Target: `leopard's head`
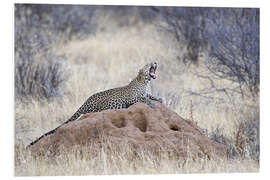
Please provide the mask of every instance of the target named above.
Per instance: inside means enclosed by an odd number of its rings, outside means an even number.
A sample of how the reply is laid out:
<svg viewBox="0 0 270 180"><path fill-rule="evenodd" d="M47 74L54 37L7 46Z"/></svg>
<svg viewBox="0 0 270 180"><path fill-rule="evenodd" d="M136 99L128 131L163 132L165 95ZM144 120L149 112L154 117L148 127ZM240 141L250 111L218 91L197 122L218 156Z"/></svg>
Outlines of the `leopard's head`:
<svg viewBox="0 0 270 180"><path fill-rule="evenodd" d="M138 75L137 77L138 81L142 82L146 84L148 84L151 80L152 79L156 79L157 76L156 76L155 72L157 68L157 63L155 62L151 63L150 63L146 65L140 70Z"/></svg>

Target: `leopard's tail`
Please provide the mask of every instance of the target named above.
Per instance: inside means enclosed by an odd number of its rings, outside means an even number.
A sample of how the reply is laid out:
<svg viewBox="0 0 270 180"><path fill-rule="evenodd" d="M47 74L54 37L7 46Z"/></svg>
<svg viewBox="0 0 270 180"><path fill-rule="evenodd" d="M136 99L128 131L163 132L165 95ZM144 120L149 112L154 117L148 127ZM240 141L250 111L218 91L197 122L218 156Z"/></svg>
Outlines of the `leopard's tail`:
<svg viewBox="0 0 270 180"><path fill-rule="evenodd" d="M60 125L54 129L44 134L34 141L32 142L28 145L27 146L26 148L28 148L33 145L37 143L37 142L43 138L56 132L56 130L65 124L66 124L77 119L81 114L82 113L78 110L71 118Z"/></svg>

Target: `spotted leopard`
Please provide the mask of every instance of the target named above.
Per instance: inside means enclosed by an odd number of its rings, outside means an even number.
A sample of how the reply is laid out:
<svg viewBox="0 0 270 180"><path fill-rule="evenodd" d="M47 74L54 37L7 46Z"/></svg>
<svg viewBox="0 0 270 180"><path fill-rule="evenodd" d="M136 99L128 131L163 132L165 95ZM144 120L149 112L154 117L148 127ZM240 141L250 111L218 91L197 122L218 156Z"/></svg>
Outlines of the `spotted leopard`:
<svg viewBox="0 0 270 180"><path fill-rule="evenodd" d="M155 108L155 104L152 103L151 100L155 100L161 102L163 100L152 95L151 94L150 83L151 79L156 79L156 75L155 73L157 68L157 64L156 62L150 63L144 66L139 72L136 78L131 81L128 85L121 87L112 89L97 93L89 97L79 109L75 113L71 118L53 130L48 132L29 144L28 147L35 144L42 138L55 132L61 126L75 120L83 114L93 112L98 112L109 109L116 109L127 108L133 104L139 102L143 102L150 106L151 108Z"/></svg>

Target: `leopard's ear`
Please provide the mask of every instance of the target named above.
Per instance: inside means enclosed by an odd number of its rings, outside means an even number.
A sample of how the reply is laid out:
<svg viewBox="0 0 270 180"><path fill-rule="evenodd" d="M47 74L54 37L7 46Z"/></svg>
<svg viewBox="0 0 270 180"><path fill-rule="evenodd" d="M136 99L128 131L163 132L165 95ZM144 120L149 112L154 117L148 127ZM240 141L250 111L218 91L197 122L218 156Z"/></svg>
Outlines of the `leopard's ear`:
<svg viewBox="0 0 270 180"><path fill-rule="evenodd" d="M139 81L141 81L143 77L143 70L142 69L138 72L137 79Z"/></svg>

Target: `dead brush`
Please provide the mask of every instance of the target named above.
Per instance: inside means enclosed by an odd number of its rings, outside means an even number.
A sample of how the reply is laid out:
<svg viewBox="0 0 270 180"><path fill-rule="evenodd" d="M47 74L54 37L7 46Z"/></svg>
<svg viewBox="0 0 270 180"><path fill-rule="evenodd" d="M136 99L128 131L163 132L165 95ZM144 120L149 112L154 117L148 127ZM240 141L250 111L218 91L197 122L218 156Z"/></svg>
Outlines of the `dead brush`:
<svg viewBox="0 0 270 180"><path fill-rule="evenodd" d="M229 159L234 159L239 157L239 154L235 147L234 143L232 142L234 141L224 135L222 131L224 130L219 127L217 127L209 134L209 138L216 142L220 143L225 145L226 149L227 157Z"/></svg>
<svg viewBox="0 0 270 180"><path fill-rule="evenodd" d="M22 99L27 97L42 98L47 98L54 97L62 95L62 87L64 83L67 78L67 74L63 70L63 62L62 64L63 58L59 57L49 54L39 59L31 60L23 59L19 58L15 59L15 95L16 99Z"/></svg>
<svg viewBox="0 0 270 180"><path fill-rule="evenodd" d="M235 136L235 146L237 151L240 155L243 159L244 158L248 157L256 160L259 161L260 151L259 129L259 120L250 120L246 122L241 122L236 131Z"/></svg>
<svg viewBox="0 0 270 180"><path fill-rule="evenodd" d="M190 120L193 121L194 121L193 116L193 107L192 100L190 100Z"/></svg>

